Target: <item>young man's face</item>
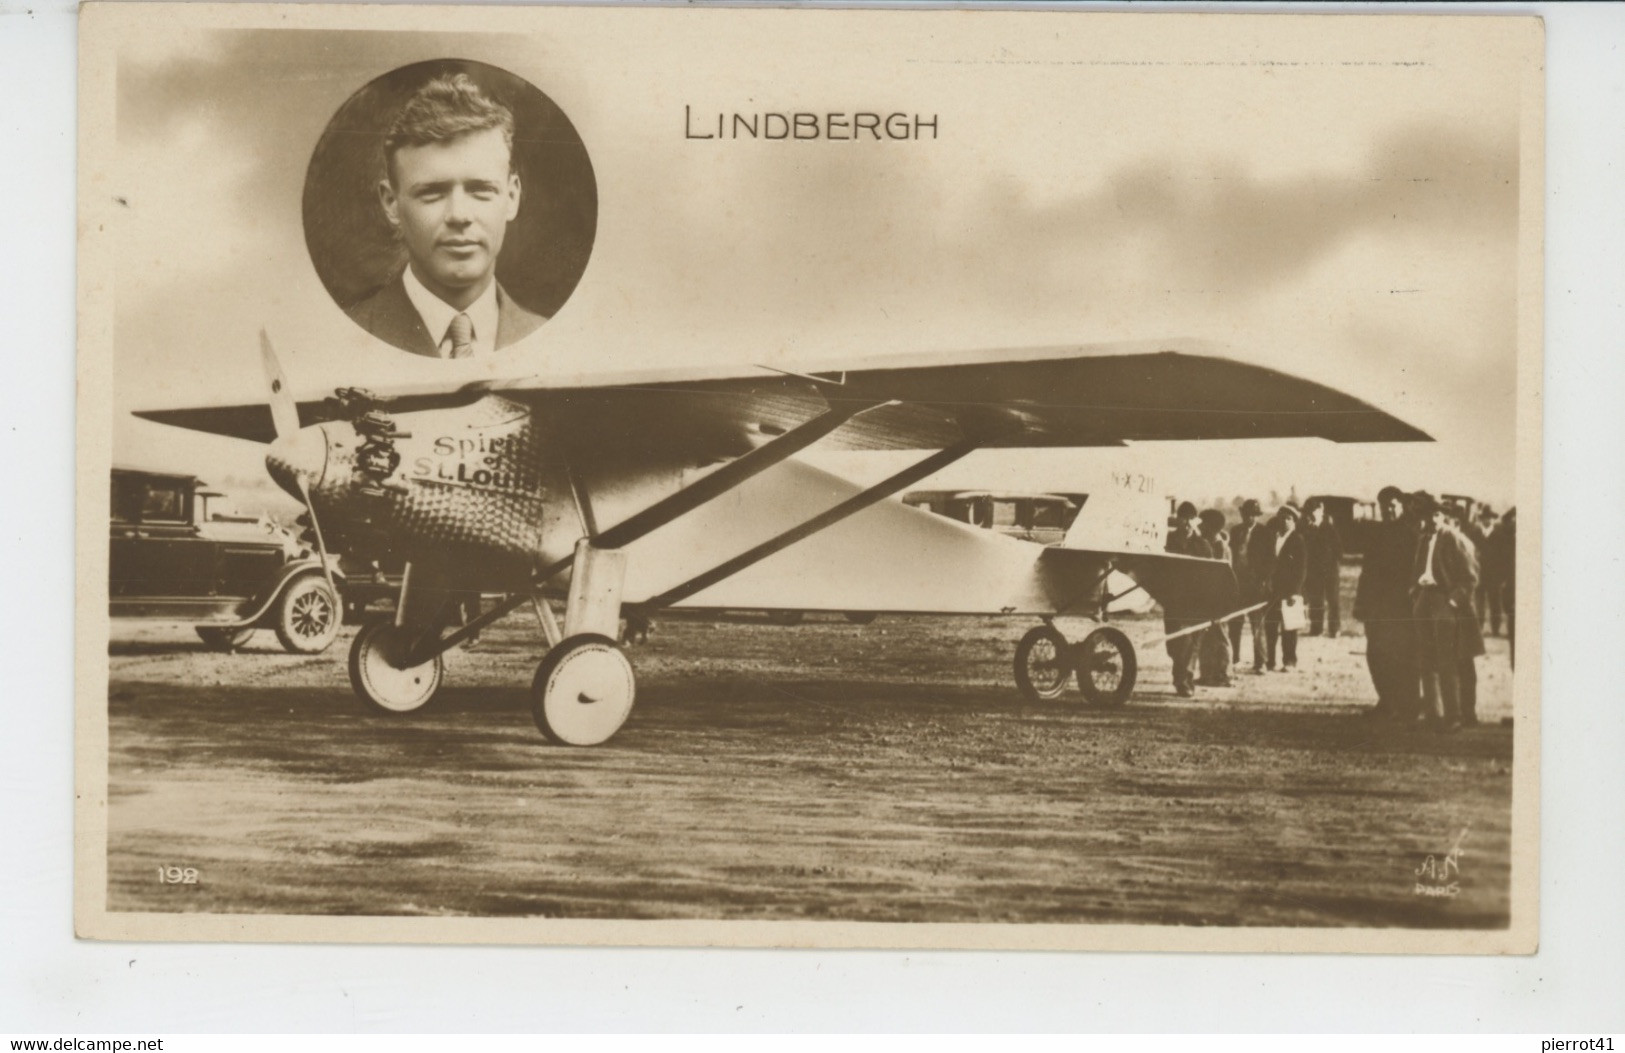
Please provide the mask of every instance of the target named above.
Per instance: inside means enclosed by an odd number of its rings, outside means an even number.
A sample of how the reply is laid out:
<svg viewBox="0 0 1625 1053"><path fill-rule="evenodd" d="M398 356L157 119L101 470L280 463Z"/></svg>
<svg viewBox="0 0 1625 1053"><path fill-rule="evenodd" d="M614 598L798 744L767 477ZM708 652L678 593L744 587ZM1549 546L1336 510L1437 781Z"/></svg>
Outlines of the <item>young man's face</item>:
<svg viewBox="0 0 1625 1053"><path fill-rule="evenodd" d="M1391 497L1383 503L1382 509L1386 520L1391 522L1402 520L1405 516L1405 503L1400 497Z"/></svg>
<svg viewBox="0 0 1625 1053"><path fill-rule="evenodd" d="M414 274L429 290L454 307L464 308L478 298L491 283L507 225L517 214L520 200L520 179L510 169L510 151L500 130L490 129L463 135L440 143L401 147L394 155L391 167L393 178L380 183L379 194L386 215L402 236Z"/></svg>

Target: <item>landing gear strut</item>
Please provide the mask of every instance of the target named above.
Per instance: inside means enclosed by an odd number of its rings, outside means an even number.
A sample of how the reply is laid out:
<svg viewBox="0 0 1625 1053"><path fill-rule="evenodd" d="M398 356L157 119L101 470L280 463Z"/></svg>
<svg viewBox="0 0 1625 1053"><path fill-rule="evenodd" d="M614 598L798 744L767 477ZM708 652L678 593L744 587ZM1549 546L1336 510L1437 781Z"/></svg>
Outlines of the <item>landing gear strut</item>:
<svg viewBox="0 0 1625 1053"><path fill-rule="evenodd" d="M597 548L589 539L582 539L576 546L565 614L564 639L549 650L537 669L532 688L532 714L538 728L551 743L578 746L597 745L609 739L628 720L635 698L635 675L625 653L617 643L626 560L625 550Z"/></svg>

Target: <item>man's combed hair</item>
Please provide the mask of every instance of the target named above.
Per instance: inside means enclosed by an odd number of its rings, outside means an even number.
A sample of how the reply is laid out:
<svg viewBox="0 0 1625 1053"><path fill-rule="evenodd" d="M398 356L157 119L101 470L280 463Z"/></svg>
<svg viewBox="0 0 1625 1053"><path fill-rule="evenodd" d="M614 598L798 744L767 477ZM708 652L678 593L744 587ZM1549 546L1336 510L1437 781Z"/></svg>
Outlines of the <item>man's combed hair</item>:
<svg viewBox="0 0 1625 1053"><path fill-rule="evenodd" d="M390 127L384 142L384 161L389 174L393 180L393 157L399 149L449 141L463 135L494 129L500 130L511 154L514 132L514 121L511 111L505 106L491 99L468 74L458 74L436 77L425 84L407 100Z"/></svg>

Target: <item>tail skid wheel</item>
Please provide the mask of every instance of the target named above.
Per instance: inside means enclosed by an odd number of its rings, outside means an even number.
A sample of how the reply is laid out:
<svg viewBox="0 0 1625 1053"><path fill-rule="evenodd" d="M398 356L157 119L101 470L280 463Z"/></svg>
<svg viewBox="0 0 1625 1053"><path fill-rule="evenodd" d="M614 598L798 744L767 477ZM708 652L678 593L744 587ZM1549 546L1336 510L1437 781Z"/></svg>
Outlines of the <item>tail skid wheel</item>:
<svg viewBox="0 0 1625 1053"><path fill-rule="evenodd" d="M561 642L546 654L539 666L532 686L532 715L539 730L549 742L560 745L589 746L605 742L617 732L629 717L635 697L635 676L623 651L610 638L594 634L578 634Z"/></svg>
<svg viewBox="0 0 1625 1053"><path fill-rule="evenodd" d="M1063 696L1072 675L1070 648L1065 636L1048 624L1035 627L1023 636L1016 649L1014 669L1016 683L1023 696L1032 701L1051 701Z"/></svg>
<svg viewBox="0 0 1625 1053"><path fill-rule="evenodd" d="M1137 658L1132 644L1124 633L1114 628L1102 627L1091 632L1076 648L1073 655L1079 689L1091 704L1107 707L1121 706L1129 698L1137 678Z"/></svg>
<svg viewBox="0 0 1625 1053"><path fill-rule="evenodd" d="M397 665L410 642L408 631L395 626L391 620L369 622L358 632L351 647L348 665L351 684L358 697L375 711L391 715L401 715L417 711L427 705L438 691L443 681L444 669L443 657L438 655L426 662L408 667Z"/></svg>

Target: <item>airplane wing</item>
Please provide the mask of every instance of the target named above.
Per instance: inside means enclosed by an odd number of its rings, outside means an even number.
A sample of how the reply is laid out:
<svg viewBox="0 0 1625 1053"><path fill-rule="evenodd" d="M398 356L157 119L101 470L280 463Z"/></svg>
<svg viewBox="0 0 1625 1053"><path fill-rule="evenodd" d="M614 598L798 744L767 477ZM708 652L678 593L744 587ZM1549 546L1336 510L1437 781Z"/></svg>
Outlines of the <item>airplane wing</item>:
<svg viewBox="0 0 1625 1053"><path fill-rule="evenodd" d="M766 368L675 371L472 383L449 389L375 389L386 410L399 412L465 404L491 393L531 404L583 449L681 451L701 457L738 455L842 403L872 405L825 439L825 448L855 450L939 449L973 437L984 447L1055 447L1118 446L1130 441L1313 437L1339 442L1428 441L1427 434L1357 399L1317 383L1209 353L1192 353L1158 345L1082 345L876 360L857 368L790 374ZM137 411L144 419L256 441L269 441L275 433L265 404ZM318 400L298 404L303 425L326 419L333 412Z"/></svg>

